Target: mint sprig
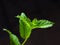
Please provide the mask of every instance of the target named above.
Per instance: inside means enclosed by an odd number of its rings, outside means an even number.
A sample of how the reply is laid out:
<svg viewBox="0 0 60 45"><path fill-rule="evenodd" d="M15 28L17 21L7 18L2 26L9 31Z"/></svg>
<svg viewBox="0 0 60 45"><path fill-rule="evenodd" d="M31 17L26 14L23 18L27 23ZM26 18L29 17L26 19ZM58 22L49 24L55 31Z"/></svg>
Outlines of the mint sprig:
<svg viewBox="0 0 60 45"><path fill-rule="evenodd" d="M19 28L20 36L25 40L21 43L19 43L19 40L17 36L11 33L11 35L9 30L4 30L8 32L10 37L10 41L13 43L9 45L24 45L29 37L30 37L32 30L32 29L39 28L47 28L52 27L54 23L48 20L43 20L45 19L39 20L35 18L32 20L31 20L25 15L26 14L22 12L21 15L19 15L15 16L19 19ZM15 42L15 40L16 40L16 41Z"/></svg>

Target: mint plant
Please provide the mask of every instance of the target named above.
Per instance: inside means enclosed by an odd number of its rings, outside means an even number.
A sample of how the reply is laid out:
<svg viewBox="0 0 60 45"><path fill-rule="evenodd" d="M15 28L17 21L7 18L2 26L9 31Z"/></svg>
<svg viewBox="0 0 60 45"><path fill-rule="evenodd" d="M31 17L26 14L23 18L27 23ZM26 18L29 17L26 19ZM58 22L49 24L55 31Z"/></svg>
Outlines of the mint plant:
<svg viewBox="0 0 60 45"><path fill-rule="evenodd" d="M43 20L38 20L35 18L32 20L31 20L23 13L20 14L22 15L18 15L15 17L19 19L19 30L21 38L25 39L24 40L21 44L17 36L13 34L13 33L6 29L2 29L7 32L8 32L10 39L10 45L25 45L25 44L30 36L32 31L32 29L39 28L47 28L52 27L54 23L50 21L42 19Z"/></svg>

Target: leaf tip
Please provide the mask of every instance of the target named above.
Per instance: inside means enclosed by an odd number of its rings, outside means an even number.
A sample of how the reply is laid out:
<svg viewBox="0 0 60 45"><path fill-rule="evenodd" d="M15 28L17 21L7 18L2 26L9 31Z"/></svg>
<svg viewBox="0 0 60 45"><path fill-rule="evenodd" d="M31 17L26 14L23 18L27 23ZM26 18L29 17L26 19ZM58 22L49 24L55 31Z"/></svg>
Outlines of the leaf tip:
<svg viewBox="0 0 60 45"><path fill-rule="evenodd" d="M7 29L3 28L4 31L7 31L5 30Z"/></svg>
<svg viewBox="0 0 60 45"><path fill-rule="evenodd" d="M14 17L19 18L20 18L20 15L18 15Z"/></svg>
<svg viewBox="0 0 60 45"><path fill-rule="evenodd" d="M24 18L25 14L24 11L23 13L22 11L21 16L23 16Z"/></svg>
<svg viewBox="0 0 60 45"><path fill-rule="evenodd" d="M10 34L12 33L8 30L4 28L3 27L3 31L5 31L9 33Z"/></svg>

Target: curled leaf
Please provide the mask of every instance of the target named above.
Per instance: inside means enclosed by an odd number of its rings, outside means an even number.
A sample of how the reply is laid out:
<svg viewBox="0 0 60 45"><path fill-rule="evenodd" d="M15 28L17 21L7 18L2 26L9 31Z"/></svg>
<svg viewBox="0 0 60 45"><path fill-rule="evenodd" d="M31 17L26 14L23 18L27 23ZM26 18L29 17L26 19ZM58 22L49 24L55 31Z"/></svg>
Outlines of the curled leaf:
<svg viewBox="0 0 60 45"><path fill-rule="evenodd" d="M22 12L20 16L16 16L19 18L19 28L20 36L24 39L28 38L30 36L31 32L31 20L23 13Z"/></svg>
<svg viewBox="0 0 60 45"><path fill-rule="evenodd" d="M10 45L21 45L17 36L13 34L8 30L6 29L2 29L5 31L9 33L10 41Z"/></svg>

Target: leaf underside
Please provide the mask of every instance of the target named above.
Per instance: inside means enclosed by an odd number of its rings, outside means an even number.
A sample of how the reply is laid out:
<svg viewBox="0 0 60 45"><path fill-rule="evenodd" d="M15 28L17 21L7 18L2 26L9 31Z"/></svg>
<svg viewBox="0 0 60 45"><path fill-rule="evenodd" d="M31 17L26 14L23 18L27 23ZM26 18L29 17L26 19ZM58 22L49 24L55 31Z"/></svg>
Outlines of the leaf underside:
<svg viewBox="0 0 60 45"><path fill-rule="evenodd" d="M50 21L42 19L43 20L39 20L35 19L32 21L33 28L47 28L52 27L54 23Z"/></svg>

